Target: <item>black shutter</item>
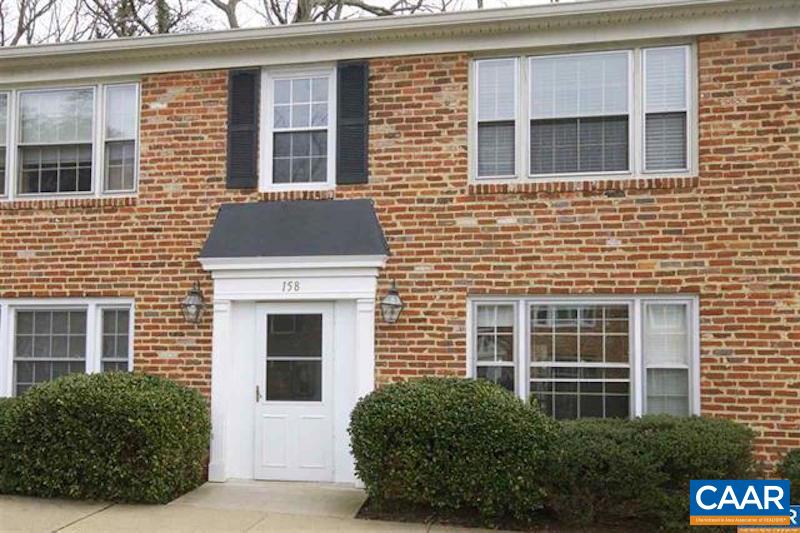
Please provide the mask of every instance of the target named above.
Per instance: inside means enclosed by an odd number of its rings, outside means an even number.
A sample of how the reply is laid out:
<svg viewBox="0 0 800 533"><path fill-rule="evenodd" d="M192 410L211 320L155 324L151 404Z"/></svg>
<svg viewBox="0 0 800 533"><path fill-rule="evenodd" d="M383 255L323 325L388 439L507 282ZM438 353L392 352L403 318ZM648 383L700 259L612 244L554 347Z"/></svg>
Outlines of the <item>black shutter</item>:
<svg viewBox="0 0 800 533"><path fill-rule="evenodd" d="M260 79L258 69L229 70L228 91L227 176L227 187L232 189L253 188L258 186L257 156L258 152L258 118Z"/></svg>
<svg viewBox="0 0 800 533"><path fill-rule="evenodd" d="M337 184L359 184L368 183L368 62L340 62L338 66L337 105Z"/></svg>

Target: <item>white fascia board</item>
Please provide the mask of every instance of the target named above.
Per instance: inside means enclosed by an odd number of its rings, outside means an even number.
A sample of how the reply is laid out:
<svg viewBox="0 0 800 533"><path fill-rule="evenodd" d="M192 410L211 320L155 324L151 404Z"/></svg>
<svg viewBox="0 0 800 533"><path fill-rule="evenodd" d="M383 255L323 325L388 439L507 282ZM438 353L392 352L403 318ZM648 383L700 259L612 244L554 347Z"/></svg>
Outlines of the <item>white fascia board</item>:
<svg viewBox="0 0 800 533"><path fill-rule="evenodd" d="M203 258L199 260L204 270L215 272L228 271L253 271L276 270L319 269L359 269L368 268L372 269L383 268L386 262L387 256L383 255L369 255L365 256L320 256L298 257L256 257L234 258Z"/></svg>
<svg viewBox="0 0 800 533"><path fill-rule="evenodd" d="M686 37L709 34L800 26L800 0L597 0L597 1L428 15L386 17L262 28L51 45L12 47L0 50L0 86L7 86L101 77L134 76L167 72L322 62L369 57L387 57L420 54L546 48L609 42Z"/></svg>

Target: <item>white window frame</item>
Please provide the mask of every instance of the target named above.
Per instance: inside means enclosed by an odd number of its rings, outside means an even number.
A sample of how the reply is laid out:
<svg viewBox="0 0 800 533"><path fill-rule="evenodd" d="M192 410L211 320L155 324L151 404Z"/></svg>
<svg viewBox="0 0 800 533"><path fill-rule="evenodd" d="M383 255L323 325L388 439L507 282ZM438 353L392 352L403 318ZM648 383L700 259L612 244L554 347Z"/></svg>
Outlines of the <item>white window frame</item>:
<svg viewBox="0 0 800 533"><path fill-rule="evenodd" d="M521 74L520 58L515 56L503 56L499 57L485 58L484 61L499 61L512 59L514 63L514 78L513 83L516 87L516 113L513 119L515 132L514 161L514 173L509 175L488 176L478 177L478 134L480 122L496 122L491 120L481 121L478 115L478 106L479 98L478 93L480 84L478 69L473 66L472 70L474 79L472 84L471 99L472 103L471 121L474 138L474 174L477 179L482 181L489 180L503 180L512 179L520 173L520 165L524 164L525 159L520 149L521 136L524 135L524 124L520 123L519 117L521 106L526 106L527 103L520 102L520 88L524 78ZM521 145L524 146L524 140Z"/></svg>
<svg viewBox="0 0 800 533"><path fill-rule="evenodd" d="M692 75L693 69L693 47L684 45L669 45L665 46L656 46L642 47L640 55L641 89L640 93L641 103L639 107L640 115L638 123L641 147L641 171L643 175L678 174L690 172L692 168L693 148L692 141L697 120L697 115L693 113L693 100L690 95L697 92ZM685 52L685 76L686 76L684 109L686 113L687 126L686 137L686 167L682 168L648 171L646 165L646 132L645 128L647 112L646 85L646 66L647 50L658 49L681 49Z"/></svg>
<svg viewBox="0 0 800 533"><path fill-rule="evenodd" d="M4 90L0 90L0 95L6 95L6 124L0 124L0 127L5 128L5 134L6 144L4 145L5 149L5 154L3 182L3 186L0 190L0 199L6 197L10 188L9 181L10 177L12 174L10 167L10 153L12 152L11 141L11 128L12 116L11 118L13 104L11 91Z"/></svg>
<svg viewBox="0 0 800 533"><path fill-rule="evenodd" d="M337 73L336 64L318 64L304 67L263 67L261 79L261 101L259 135L261 147L260 154L260 163L259 188L260 192L285 191L330 190L336 187L336 171ZM328 77L328 114L327 137L327 178L325 182L311 183L273 183L272 178L274 103L274 86L276 80L300 78L307 77ZM298 131L307 131L314 128L298 128ZM292 131L287 128L280 131Z"/></svg>
<svg viewBox="0 0 800 533"><path fill-rule="evenodd" d="M466 376L473 378L477 376L476 338L477 334L477 307L481 305L513 305L516 314L514 335L515 343L515 393L526 401L530 393L530 356L529 352L530 326L529 318L531 306L538 305L629 305L629 334L631 398L630 411L632 417L641 417L646 411L646 371L643 354L644 321L643 310L647 303L669 303L686 305L689 322L690 354L689 377L689 414L699 415L701 407L700 382L699 296L694 295L680 295L616 296L596 295L572 296L476 296L469 299L467 307L467 349ZM559 363L558 366L588 366L580 363ZM596 366L606 368L614 365L601 364Z"/></svg>
<svg viewBox="0 0 800 533"><path fill-rule="evenodd" d="M74 198L125 197L135 196L138 190L140 162L141 89L139 80L127 79L119 80L79 84L67 84L13 88L0 91L9 95L7 134L6 187L0 194L0 201L8 201L21 200L30 201ZM20 95L24 93L82 89L93 89L92 144L92 186L90 191L45 193L19 193L19 142L21 131ZM105 97L106 86L133 85L136 91L136 119L134 188L129 190L111 191L105 190L105 118L106 114Z"/></svg>
<svg viewBox="0 0 800 533"><path fill-rule="evenodd" d="M141 105L140 84L135 82L124 82L118 82L108 83L101 85L100 97L102 100L102 104L98 105L100 122L99 132L101 135L99 150L101 154L98 161L101 166L101 170L99 173L99 190L102 195L117 196L122 196L135 194L138 189L138 185L140 161L140 145ZM106 163L105 159L106 147L107 142L115 142L119 139L106 139L106 125L107 111L106 106L107 94L107 90L112 87L120 87L122 86L133 86L135 93L136 111L136 123L133 141L134 141L134 166L133 185L132 189L106 190L106 178L105 173Z"/></svg>
<svg viewBox="0 0 800 533"><path fill-rule="evenodd" d="M696 46L694 42L681 41L665 43L642 43L635 46L594 48L586 50L541 52L536 53L522 52L512 55L484 54L475 56L469 66L469 116L468 147L469 181L473 184L514 183L571 182L593 181L598 179L613 180L636 178L653 179L667 177L681 177L696 176L698 172L698 97L692 97L698 93ZM538 57L571 56L629 51L629 171L585 172L563 174L530 174L530 93L530 59ZM686 71L687 81L687 168L673 171L645 171L644 134L644 49L665 47L685 47L687 51ZM477 108L478 97L477 68L476 63L483 60L504 59L517 56L517 94L515 164L517 170L515 176L478 176L478 131Z"/></svg>
<svg viewBox="0 0 800 533"><path fill-rule="evenodd" d="M134 300L126 298L56 298L52 299L0 299L0 397L14 397L14 355L17 311L86 310L86 374L99 373L102 368L101 360L102 350L102 309L123 309L129 311L128 360L128 371L133 370L134 360Z"/></svg>

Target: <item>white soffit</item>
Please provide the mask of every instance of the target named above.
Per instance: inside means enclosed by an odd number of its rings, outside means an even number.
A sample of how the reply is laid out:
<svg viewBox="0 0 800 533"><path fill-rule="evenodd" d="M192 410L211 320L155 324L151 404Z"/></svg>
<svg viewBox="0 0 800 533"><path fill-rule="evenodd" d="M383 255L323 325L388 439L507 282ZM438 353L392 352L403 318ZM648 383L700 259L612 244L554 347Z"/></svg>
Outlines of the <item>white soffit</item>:
<svg viewBox="0 0 800 533"><path fill-rule="evenodd" d="M55 81L132 76L155 73L265 65L295 64L346 59L454 52L477 52L528 49L623 41L688 37L700 35L800 26L800 0L596 0L581 2L425 15L368 18L321 23L309 23L275 27L121 39L64 44L0 48L0 86L43 83Z"/></svg>

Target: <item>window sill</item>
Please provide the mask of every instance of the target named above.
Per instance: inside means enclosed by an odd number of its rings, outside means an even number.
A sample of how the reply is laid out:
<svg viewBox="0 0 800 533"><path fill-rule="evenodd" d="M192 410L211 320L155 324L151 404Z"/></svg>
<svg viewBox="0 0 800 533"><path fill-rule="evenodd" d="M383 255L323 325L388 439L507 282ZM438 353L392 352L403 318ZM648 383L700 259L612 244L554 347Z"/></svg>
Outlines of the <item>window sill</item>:
<svg viewBox="0 0 800 533"><path fill-rule="evenodd" d="M657 190L683 190L697 188L700 179L696 176L678 176L674 177L656 176L639 176L633 177L607 177L551 180L547 179L511 180L503 182L498 180L482 183L474 181L470 182L468 189L469 194L477 195L496 194L556 194L561 193L606 194L611 195L628 191Z"/></svg>
<svg viewBox="0 0 800 533"><path fill-rule="evenodd" d="M114 196L92 197L70 197L56 198L51 196L44 198L37 198L33 197L21 198L17 198L13 200L0 200L0 211L36 209L77 208L110 207L118 207L135 206L137 203L137 196Z"/></svg>

